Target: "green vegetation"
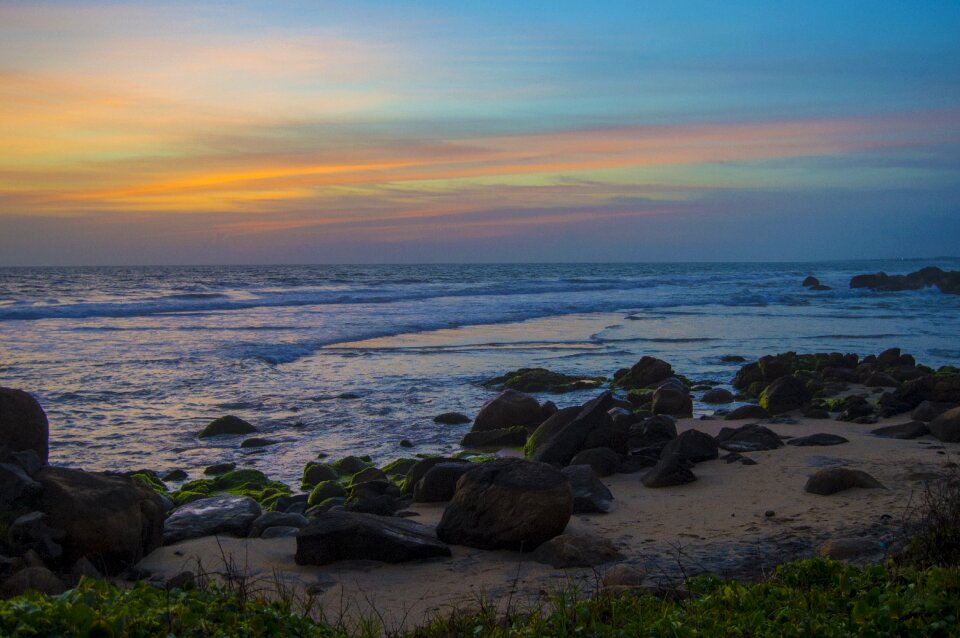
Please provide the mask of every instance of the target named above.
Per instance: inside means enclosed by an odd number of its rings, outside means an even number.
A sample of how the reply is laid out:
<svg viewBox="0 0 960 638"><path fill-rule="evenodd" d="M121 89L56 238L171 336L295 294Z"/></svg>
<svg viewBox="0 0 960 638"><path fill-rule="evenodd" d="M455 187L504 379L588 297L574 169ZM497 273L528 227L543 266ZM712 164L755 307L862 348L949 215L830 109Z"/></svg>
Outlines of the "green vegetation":
<svg viewBox="0 0 960 638"><path fill-rule="evenodd" d="M183 484L180 489L169 494L177 506L203 498L216 495L226 494L252 497L266 509L271 509L278 499L292 494L290 487L281 482L271 480L260 471L249 469L242 469L228 472L215 478L194 480Z"/></svg>
<svg viewBox="0 0 960 638"><path fill-rule="evenodd" d="M511 389L523 392L539 392L562 393L579 390L594 389L606 382L605 377L597 377L587 378L559 373L542 368L521 368L501 376L481 382L482 386L496 390Z"/></svg>

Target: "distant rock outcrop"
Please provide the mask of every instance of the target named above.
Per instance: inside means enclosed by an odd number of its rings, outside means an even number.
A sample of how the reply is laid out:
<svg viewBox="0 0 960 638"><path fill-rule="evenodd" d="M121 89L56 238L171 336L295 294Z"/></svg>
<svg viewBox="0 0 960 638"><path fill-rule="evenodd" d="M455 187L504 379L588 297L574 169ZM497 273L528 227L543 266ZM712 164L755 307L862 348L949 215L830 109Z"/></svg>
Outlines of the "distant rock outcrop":
<svg viewBox="0 0 960 638"><path fill-rule="evenodd" d="M932 286L938 287L943 293L954 294L960 294L960 271L945 271L937 267L929 266L905 275L889 275L884 272L856 275L850 280L850 288L867 288L879 291L892 291L917 290Z"/></svg>

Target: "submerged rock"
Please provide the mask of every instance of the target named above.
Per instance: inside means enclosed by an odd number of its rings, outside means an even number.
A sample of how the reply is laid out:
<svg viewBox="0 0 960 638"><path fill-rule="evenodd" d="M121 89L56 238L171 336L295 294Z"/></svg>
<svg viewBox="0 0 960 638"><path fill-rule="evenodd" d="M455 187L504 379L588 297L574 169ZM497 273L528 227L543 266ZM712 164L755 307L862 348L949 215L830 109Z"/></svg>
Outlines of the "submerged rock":
<svg viewBox="0 0 960 638"><path fill-rule="evenodd" d="M218 418L209 423L197 436L203 438L222 435L240 435L254 433L259 431L252 424L238 417L231 415L227 415Z"/></svg>
<svg viewBox="0 0 960 638"><path fill-rule="evenodd" d="M468 423L472 420L467 415L456 412L447 412L438 415L433 418L433 421L440 424L455 425Z"/></svg>

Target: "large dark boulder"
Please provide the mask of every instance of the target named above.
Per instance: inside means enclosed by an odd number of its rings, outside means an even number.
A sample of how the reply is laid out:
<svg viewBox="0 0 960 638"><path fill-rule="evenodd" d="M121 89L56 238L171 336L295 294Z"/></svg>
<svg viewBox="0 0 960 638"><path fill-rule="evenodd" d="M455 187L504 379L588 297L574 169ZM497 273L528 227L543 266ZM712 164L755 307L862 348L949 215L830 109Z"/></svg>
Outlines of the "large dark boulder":
<svg viewBox="0 0 960 638"><path fill-rule="evenodd" d="M522 447L528 438L528 429L522 425L512 427L494 430L472 431L465 434L461 441L461 446L468 448L487 448Z"/></svg>
<svg viewBox="0 0 960 638"><path fill-rule="evenodd" d="M598 476L603 477L609 476L617 472L621 464L620 455L612 449L600 447L602 448L591 448L583 450L575 455L569 465L587 465L591 467Z"/></svg>
<svg viewBox="0 0 960 638"><path fill-rule="evenodd" d="M802 283L802 287L809 288L821 285L820 281L815 277L811 275L806 277Z"/></svg>
<svg viewBox="0 0 960 638"><path fill-rule="evenodd" d="M829 495L854 488L883 488L882 484L866 472L844 468L828 468L817 472L809 478L805 486L805 492L821 495Z"/></svg>
<svg viewBox="0 0 960 638"><path fill-rule="evenodd" d="M662 451L661 458L669 458L673 456L679 456L693 463L697 463L718 458L719 454L717 443L713 437L703 432L691 429L683 432L675 439L668 442Z"/></svg>
<svg viewBox="0 0 960 638"><path fill-rule="evenodd" d="M951 403L942 403L925 400L915 407L911 413L911 418L918 421L929 422L951 409L958 406Z"/></svg>
<svg viewBox="0 0 960 638"><path fill-rule="evenodd" d="M734 409L726 415L725 414L724 420L741 420L767 418L771 415L767 410L760 406L756 405L745 405Z"/></svg>
<svg viewBox="0 0 960 638"><path fill-rule="evenodd" d="M926 423L919 421L911 421L907 423L882 427L871 431L874 435L886 438L903 439L905 440L918 438L930 433L929 429Z"/></svg>
<svg viewBox="0 0 960 638"><path fill-rule="evenodd" d="M661 447L678 436L674 419L668 415L657 415L648 418L641 422L630 426L628 442L628 447L632 450L651 447Z"/></svg>
<svg viewBox="0 0 960 638"><path fill-rule="evenodd" d="M440 457L431 457L417 461L407 472L401 491L405 494L412 494L419 482L431 468L442 463L460 463L465 464L469 462L462 459L456 459Z"/></svg>
<svg viewBox="0 0 960 638"><path fill-rule="evenodd" d="M455 425L468 423L472 420L467 415L457 412L445 412L434 417L433 421L440 424Z"/></svg>
<svg viewBox="0 0 960 638"><path fill-rule="evenodd" d="M245 537L254 521L261 516L262 512L259 504L249 496L214 496L190 502L177 508L164 523L163 544L170 544L189 539L217 535Z"/></svg>
<svg viewBox="0 0 960 638"><path fill-rule="evenodd" d="M960 442L960 406L943 413L928 424L928 427L932 435L941 441L946 442Z"/></svg>
<svg viewBox="0 0 960 638"><path fill-rule="evenodd" d="M39 566L31 566L16 572L0 585L0 599L12 598L23 594L29 591L35 591L48 596L56 596L66 591L67 587L55 574L45 567Z"/></svg>
<svg viewBox="0 0 960 638"><path fill-rule="evenodd" d="M266 530L277 527L290 528L290 527L299 529L305 527L309 522L307 518L301 514L297 513L292 513L278 512L277 511L264 513L252 522L247 534L251 538L261 538Z"/></svg>
<svg viewBox="0 0 960 638"><path fill-rule="evenodd" d="M561 470L562 474L569 480L573 496L573 514L606 513L611 510L613 498L611 491L601 482L591 467L587 465L569 465Z"/></svg>
<svg viewBox="0 0 960 638"><path fill-rule="evenodd" d="M442 502L449 501L455 493L457 484L461 476L473 468L475 464L458 462L438 463L430 468L416 486L414 490L414 502Z"/></svg>
<svg viewBox="0 0 960 638"><path fill-rule="evenodd" d="M516 426L536 426L542 421L542 413L540 404L533 397L518 391L507 389L488 401L482 406L475 419L471 430L478 431L499 430Z"/></svg>
<svg viewBox="0 0 960 638"><path fill-rule="evenodd" d="M654 414L662 414L685 417L692 416L693 411L691 398L684 388L670 384L658 387L653 394L652 403L652 410Z"/></svg>
<svg viewBox="0 0 960 638"><path fill-rule="evenodd" d="M750 424L737 428L723 427L716 437L718 447L731 452L750 452L776 449L784 445L783 441L775 432L764 426L757 424Z"/></svg>
<svg viewBox="0 0 960 638"><path fill-rule="evenodd" d="M708 404L726 404L732 402L734 398L733 394L729 391L723 388L712 388L703 395L701 401Z"/></svg>
<svg viewBox="0 0 960 638"><path fill-rule="evenodd" d="M240 435L254 433L258 431L252 424L238 417L231 415L227 415L218 418L209 423L197 436L203 438L222 435Z"/></svg>
<svg viewBox="0 0 960 638"><path fill-rule="evenodd" d="M528 438L524 448L525 454L528 458L532 456L537 449L548 441L573 421L578 416L582 409L582 406L571 406L566 408L560 409L544 420L534 431Z"/></svg>
<svg viewBox="0 0 960 638"><path fill-rule="evenodd" d="M663 458L651 469L641 477L641 481L647 488L655 488L677 486L695 481L696 477L690 469L691 462L678 453Z"/></svg>
<svg viewBox="0 0 960 638"><path fill-rule="evenodd" d="M576 454L581 450L589 434L596 429L608 426L613 422L607 411L612 407L613 398L611 392L605 392L598 397L586 403L574 419L548 439L532 450L532 460L540 462L563 466L567 465Z"/></svg>
<svg viewBox="0 0 960 638"><path fill-rule="evenodd" d="M625 388L641 388L654 386L674 375L672 367L669 363L654 357L644 356L624 374L616 378L615 385Z"/></svg>
<svg viewBox="0 0 960 638"><path fill-rule="evenodd" d="M40 509L46 514L46 523L52 528L62 531L63 563L72 564L84 556L105 573L114 573L138 561L162 544L164 506L159 496L137 479L116 474L85 472L80 470L48 466L39 471L35 478L43 487Z"/></svg>
<svg viewBox="0 0 960 638"><path fill-rule="evenodd" d="M563 532L572 513L573 497L569 482L561 472L548 464L513 458L503 458L480 464L460 478L454 498L445 510L437 529L437 536L446 543L465 545L482 549L515 549L531 551L544 542Z"/></svg>
<svg viewBox="0 0 960 638"><path fill-rule="evenodd" d="M793 376L781 376L764 389L760 396L759 405L772 414L781 414L801 407L809 401L811 396L804 382Z"/></svg>
<svg viewBox="0 0 960 638"><path fill-rule="evenodd" d="M25 505L33 502L42 491L42 486L29 475L21 466L10 459L6 462L0 462L0 512L13 508L18 503Z"/></svg>
<svg viewBox="0 0 960 638"><path fill-rule="evenodd" d="M296 537L297 548L294 561L300 565L324 565L343 560L371 560L394 563L438 557L449 557L451 553L449 547L440 541L429 527L404 519L353 512L336 511L323 514L315 521L301 530Z"/></svg>
<svg viewBox="0 0 960 638"><path fill-rule="evenodd" d="M12 451L33 450L44 465L48 461L48 443L49 429L47 417L40 405L30 394L21 390L4 387L0 387L0 448L5 447Z"/></svg>

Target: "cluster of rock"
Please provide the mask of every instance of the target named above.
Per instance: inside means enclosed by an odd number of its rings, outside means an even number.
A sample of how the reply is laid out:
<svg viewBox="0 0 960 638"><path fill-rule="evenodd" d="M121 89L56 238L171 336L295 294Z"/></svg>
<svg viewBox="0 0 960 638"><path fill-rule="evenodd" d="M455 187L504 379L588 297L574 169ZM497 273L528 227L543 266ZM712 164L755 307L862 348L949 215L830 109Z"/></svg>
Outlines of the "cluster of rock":
<svg viewBox="0 0 960 638"><path fill-rule="evenodd" d="M0 596L9 597L33 588L48 593L60 593L83 576L92 577L123 572L161 544L166 504L154 491L136 479L119 474L82 471L48 465L48 425L45 413L33 397L19 390L0 388L0 529L6 530L0 537Z"/></svg>
<svg viewBox="0 0 960 638"><path fill-rule="evenodd" d="M941 292L949 294L960 294L960 271L945 271L937 267L930 266L905 275L889 275L884 272L872 274L862 274L852 277L850 281L850 288L867 288L879 291L893 291L916 290L936 286Z"/></svg>

